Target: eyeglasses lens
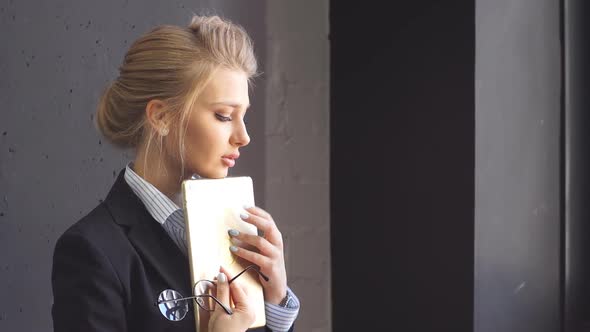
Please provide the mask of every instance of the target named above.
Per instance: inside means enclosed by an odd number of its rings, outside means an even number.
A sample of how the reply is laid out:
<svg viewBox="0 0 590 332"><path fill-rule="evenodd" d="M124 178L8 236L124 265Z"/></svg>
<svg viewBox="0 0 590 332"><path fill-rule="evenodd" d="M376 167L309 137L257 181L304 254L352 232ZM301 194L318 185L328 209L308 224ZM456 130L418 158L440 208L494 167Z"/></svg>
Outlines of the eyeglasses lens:
<svg viewBox="0 0 590 332"><path fill-rule="evenodd" d="M183 297L179 292L172 290L168 289L161 292L158 298L158 307L160 311L168 320L173 321L179 321L183 319L186 315L188 311L188 304L186 300L176 301L168 301L170 300L179 299ZM167 301L169 302L162 302Z"/></svg>

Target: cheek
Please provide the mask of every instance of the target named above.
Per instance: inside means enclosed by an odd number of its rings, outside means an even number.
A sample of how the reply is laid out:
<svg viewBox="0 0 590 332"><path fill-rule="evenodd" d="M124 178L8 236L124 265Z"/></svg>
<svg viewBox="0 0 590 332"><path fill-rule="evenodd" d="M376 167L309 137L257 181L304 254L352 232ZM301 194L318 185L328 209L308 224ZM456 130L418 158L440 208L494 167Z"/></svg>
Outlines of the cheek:
<svg viewBox="0 0 590 332"><path fill-rule="evenodd" d="M190 160L194 163L205 165L220 157L229 151L228 145L232 127L228 123L223 123L213 119L195 116L188 124L185 137L185 144L186 159Z"/></svg>
<svg viewBox="0 0 590 332"><path fill-rule="evenodd" d="M213 136L215 124L211 123L209 125L197 124L188 125L185 137L185 151L191 155L190 158L199 158L197 159L205 158L215 150L215 142L219 139Z"/></svg>

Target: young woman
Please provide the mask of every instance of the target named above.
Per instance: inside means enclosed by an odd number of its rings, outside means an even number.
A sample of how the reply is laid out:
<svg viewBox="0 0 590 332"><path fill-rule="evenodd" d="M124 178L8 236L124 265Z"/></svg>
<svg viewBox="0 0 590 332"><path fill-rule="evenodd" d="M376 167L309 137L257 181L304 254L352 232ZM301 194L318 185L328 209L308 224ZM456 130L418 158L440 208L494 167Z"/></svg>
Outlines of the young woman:
<svg viewBox="0 0 590 332"><path fill-rule="evenodd" d="M108 140L117 146L134 148L137 156L120 174L105 200L65 232L57 242L54 254L52 280L54 301L52 311L55 332L72 331L196 331L193 314L165 318L156 302L163 289L173 289L186 297L192 294L180 197L181 182L195 174L207 178L224 178L239 157L240 149L250 142L243 119L249 106L248 84L258 71L250 37L241 27L216 16L195 16L188 27L160 26L136 40L128 51L120 68L120 74L103 95L96 116L99 129ZM238 246L227 248L236 255L252 262L267 279L261 277L265 300L267 331L291 331L299 309L299 301L287 286L282 237L271 215L257 207L245 208L242 218L262 231L263 236L245 235L229 229L227 234L259 249L254 252ZM254 320L253 308L237 279L229 285L229 277L221 271L217 279L217 300L208 322L209 332L246 330Z"/></svg>

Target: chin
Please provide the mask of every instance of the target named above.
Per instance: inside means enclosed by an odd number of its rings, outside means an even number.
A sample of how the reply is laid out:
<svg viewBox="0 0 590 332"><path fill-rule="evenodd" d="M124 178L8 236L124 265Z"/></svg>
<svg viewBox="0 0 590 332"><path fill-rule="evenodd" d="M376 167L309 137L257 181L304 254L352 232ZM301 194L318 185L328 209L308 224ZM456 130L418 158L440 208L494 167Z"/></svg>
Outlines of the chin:
<svg viewBox="0 0 590 332"><path fill-rule="evenodd" d="M227 177L228 173L228 171L226 168L225 170L221 170L209 172L207 172L203 174L199 174L200 176L204 178L215 179L221 179Z"/></svg>

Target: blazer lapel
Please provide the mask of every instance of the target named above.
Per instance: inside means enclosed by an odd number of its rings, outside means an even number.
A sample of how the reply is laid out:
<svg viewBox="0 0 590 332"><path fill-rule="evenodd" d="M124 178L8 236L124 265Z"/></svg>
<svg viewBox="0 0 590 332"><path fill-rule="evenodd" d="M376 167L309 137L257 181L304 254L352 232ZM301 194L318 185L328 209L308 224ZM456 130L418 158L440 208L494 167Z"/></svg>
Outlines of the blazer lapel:
<svg viewBox="0 0 590 332"><path fill-rule="evenodd" d="M166 282L170 288L177 290L186 296L193 294L190 280L190 272L187 258L170 238L163 228L149 213L139 198L133 192L124 179L125 168L123 169L105 200L106 204L116 223L128 228L128 238L145 262L150 263Z"/></svg>

